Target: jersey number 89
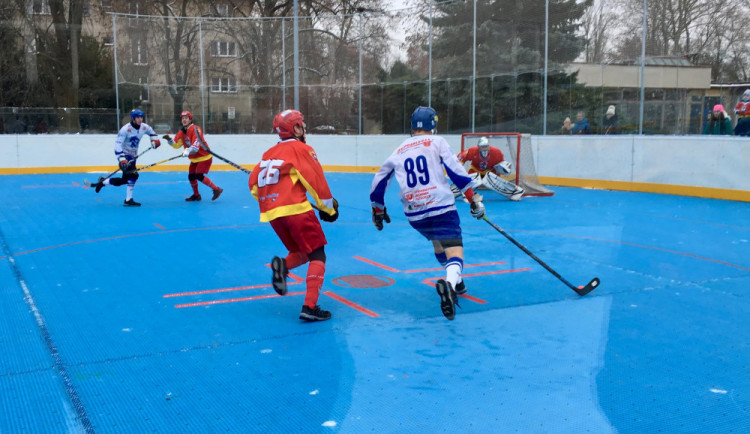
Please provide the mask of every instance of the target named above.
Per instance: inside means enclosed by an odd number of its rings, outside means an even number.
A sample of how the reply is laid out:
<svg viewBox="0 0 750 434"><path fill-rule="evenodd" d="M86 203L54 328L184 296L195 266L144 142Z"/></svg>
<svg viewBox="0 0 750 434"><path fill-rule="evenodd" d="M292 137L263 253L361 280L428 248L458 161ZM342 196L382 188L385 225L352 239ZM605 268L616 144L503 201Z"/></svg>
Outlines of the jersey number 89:
<svg viewBox="0 0 750 434"><path fill-rule="evenodd" d="M416 186L418 182L423 185L429 184L430 180L427 161L425 156L421 155L416 158L416 162L411 158L404 159L404 168L406 172L406 180L408 187L412 188Z"/></svg>

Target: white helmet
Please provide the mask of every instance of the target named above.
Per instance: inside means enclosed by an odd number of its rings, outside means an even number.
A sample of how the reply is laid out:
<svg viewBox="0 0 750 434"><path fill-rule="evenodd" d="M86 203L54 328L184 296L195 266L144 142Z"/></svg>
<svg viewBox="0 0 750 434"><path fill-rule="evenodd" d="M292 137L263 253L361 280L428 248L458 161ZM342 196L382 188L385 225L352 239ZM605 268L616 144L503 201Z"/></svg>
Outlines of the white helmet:
<svg viewBox="0 0 750 434"><path fill-rule="evenodd" d="M479 140L477 145L479 149L481 157L485 158L488 156L490 147L488 138L483 136Z"/></svg>

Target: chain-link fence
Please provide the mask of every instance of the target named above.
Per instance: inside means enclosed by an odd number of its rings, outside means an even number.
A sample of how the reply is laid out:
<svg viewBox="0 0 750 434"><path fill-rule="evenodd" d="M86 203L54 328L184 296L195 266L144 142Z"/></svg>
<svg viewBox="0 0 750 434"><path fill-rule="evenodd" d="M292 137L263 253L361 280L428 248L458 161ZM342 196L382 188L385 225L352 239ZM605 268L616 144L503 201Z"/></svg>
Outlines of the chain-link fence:
<svg viewBox="0 0 750 434"><path fill-rule="evenodd" d="M749 32L735 28L731 45L720 45L727 30L710 32L726 14L707 1L698 1L694 18L673 28L661 28L669 2L622 0L571 3L554 0L528 0L520 3L500 0L455 1L451 0L387 10L361 7L350 12L293 17L241 17L239 13L197 2L191 17L112 13L108 17L112 36L116 105L99 114L81 108L81 131L114 131L128 119L127 113L134 107L145 110L148 123L173 132L179 127L179 112L189 110L208 133L269 133L273 116L282 109L297 107L305 114L309 132L348 134L408 134L410 114L417 105L432 105L438 112L440 133L507 131L537 134L562 134L566 117L573 125L587 121L590 133L697 134L714 105L722 102L729 113L746 87L740 85L710 86L722 63L717 58L731 51L739 63L748 52ZM51 115L45 120L51 132L63 121ZM747 12L747 5L729 0L734 10ZM0 110L5 126L16 119ZM649 13L644 21L643 6Z"/></svg>

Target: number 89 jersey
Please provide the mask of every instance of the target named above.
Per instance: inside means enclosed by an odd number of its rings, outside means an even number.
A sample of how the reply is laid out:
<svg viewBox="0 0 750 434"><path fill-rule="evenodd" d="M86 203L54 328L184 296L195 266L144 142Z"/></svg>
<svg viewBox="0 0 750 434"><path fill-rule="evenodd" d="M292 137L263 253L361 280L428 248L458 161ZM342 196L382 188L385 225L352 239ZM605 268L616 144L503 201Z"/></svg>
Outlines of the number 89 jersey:
<svg viewBox="0 0 750 434"><path fill-rule="evenodd" d="M432 135L418 135L405 140L391 155L379 169L372 183L370 197L373 207L383 208L385 191L394 175L400 188L401 199L405 214L410 221L416 221L428 217L441 214L455 209L455 200L443 171L462 192L470 186L472 180L458 160L443 137Z"/></svg>

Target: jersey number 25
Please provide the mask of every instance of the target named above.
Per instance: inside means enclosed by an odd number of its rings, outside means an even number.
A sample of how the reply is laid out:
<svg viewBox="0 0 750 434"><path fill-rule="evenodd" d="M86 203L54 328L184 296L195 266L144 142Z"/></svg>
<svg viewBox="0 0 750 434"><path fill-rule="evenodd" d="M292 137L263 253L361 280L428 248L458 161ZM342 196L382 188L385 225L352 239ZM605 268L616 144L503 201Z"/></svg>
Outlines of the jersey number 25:
<svg viewBox="0 0 750 434"><path fill-rule="evenodd" d="M283 165L284 160L271 159L273 160L262 160L259 165L260 165L261 169L258 176L258 187L263 187L266 185L270 185L278 183L280 174L279 167Z"/></svg>

